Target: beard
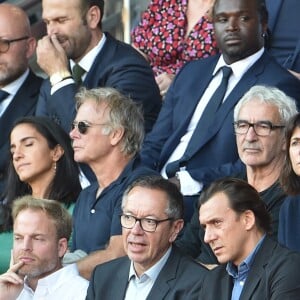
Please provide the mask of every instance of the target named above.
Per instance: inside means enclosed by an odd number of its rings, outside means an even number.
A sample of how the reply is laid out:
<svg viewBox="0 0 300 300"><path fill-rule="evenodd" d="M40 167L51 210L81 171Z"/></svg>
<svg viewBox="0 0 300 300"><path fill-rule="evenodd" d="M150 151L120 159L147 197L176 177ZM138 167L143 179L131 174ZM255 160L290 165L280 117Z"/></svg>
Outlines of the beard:
<svg viewBox="0 0 300 300"><path fill-rule="evenodd" d="M17 62L13 65L15 66L11 66L6 63L1 63L0 61L0 86L5 86L12 82L18 78L26 71L27 67L27 63L23 63L23 64Z"/></svg>
<svg viewBox="0 0 300 300"><path fill-rule="evenodd" d="M41 278L46 276L49 274L53 273L57 268L57 261L53 260L51 261L37 261L40 263L37 265L24 265L19 269L18 274L22 276L27 276L28 280L36 278Z"/></svg>

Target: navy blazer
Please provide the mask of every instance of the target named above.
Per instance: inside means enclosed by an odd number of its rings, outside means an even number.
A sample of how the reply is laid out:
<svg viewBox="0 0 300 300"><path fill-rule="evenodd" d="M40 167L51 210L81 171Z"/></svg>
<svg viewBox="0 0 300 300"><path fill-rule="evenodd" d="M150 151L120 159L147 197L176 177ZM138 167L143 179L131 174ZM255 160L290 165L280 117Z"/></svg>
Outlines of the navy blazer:
<svg viewBox="0 0 300 300"><path fill-rule="evenodd" d="M235 106L241 97L253 86L259 84L274 86L282 90L292 97L300 99L300 81L277 63L268 53L264 52L262 56L243 76L228 96L226 100L217 113L215 118L208 130L199 136L191 140L197 142L197 147L190 159L185 165L187 170L196 181L197 179L197 173L201 167L216 167L229 162L233 162L238 159L238 155L233 128L233 111ZM186 64L175 78L167 94L157 121L152 131L146 137L142 150L141 155L143 162L153 168L160 170L166 162L180 141L181 137L185 134L198 102L208 85L211 79L213 71L219 59L219 54L208 58L190 62Z"/></svg>
<svg viewBox="0 0 300 300"><path fill-rule="evenodd" d="M17 92L12 101L9 105L4 113L0 118L0 154L0 194L4 193L4 188L6 177L6 170L10 156L9 135L15 121L19 118L25 116L33 115L34 114L38 98L40 87L42 82L42 78L35 76L31 70L28 76L22 85Z"/></svg>
<svg viewBox="0 0 300 300"><path fill-rule="evenodd" d="M205 276L208 272L205 268L188 257L184 255L173 245L171 253L165 265L162 269L148 295L147 300L185 300L187 299L191 300L196 299L199 293ZM126 256L97 266L94 270L88 290L86 299L89 300L95 299L108 300L123 300L127 289L130 265L130 259Z"/></svg>
<svg viewBox="0 0 300 300"><path fill-rule="evenodd" d="M300 278L298 275L300 264L300 254L289 250L281 246L269 237L266 237L256 255L241 293L240 300L300 300ZM232 292L233 284L232 277L226 272L226 264L217 267L208 273L205 279L198 299L213 300L230 300Z"/></svg>
<svg viewBox="0 0 300 300"><path fill-rule="evenodd" d="M115 39L107 33L105 33L107 39L102 49L96 57L94 62L83 83L83 85L89 89L99 87L113 87L131 98L142 106L144 114L146 132L150 131L156 119L161 107L161 98L159 90L154 78L152 70L146 60L134 49L129 45ZM64 128L68 133L70 130L70 126L75 117L75 112L74 97L78 88L75 83L64 86L51 95L50 94L51 87L49 79L46 79L42 86L37 108L36 115L46 115L50 117Z"/></svg>
<svg viewBox="0 0 300 300"><path fill-rule="evenodd" d="M300 1L296 0L295 1L273 0L266 0L266 5L269 13L269 17L268 26L271 32L271 39L270 50L272 54L273 49L273 45L272 34L277 36L277 31L281 31L280 32L278 39L285 33L288 33L284 36L289 35L290 30L298 30L295 28L299 28L300 24L299 18L297 18L298 13L300 10ZM297 72L300 72L300 36L298 33L298 39L296 39L287 43L287 41L283 39L277 42L276 49L276 54L284 67L291 69ZM287 11L292 13L284 17L285 21L279 20ZM285 9L281 9L284 3ZM288 39L290 37L285 37Z"/></svg>

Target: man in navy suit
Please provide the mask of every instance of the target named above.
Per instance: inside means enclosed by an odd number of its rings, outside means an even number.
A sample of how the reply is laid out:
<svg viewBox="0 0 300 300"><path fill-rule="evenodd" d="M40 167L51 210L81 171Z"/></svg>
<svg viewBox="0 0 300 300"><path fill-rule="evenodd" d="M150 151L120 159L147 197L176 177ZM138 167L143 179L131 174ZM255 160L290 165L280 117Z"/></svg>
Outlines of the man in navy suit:
<svg viewBox="0 0 300 300"><path fill-rule="evenodd" d="M146 176L138 179L128 187L123 196L121 222L123 229L123 242L125 250L128 256L123 257L98 266L94 270L87 295L87 299L120 300L142 299L155 300L159 299L172 300L197 299L204 277L208 273L205 268L180 252L176 247L172 245L183 225L183 203L182 196L176 186L159 176Z"/></svg>
<svg viewBox="0 0 300 300"><path fill-rule="evenodd" d="M202 188L197 179L202 167L216 167L223 164L236 161L238 156L233 128L233 109L241 97L254 85L260 84L275 86L297 100L300 94L300 82L285 69L278 64L264 49L264 37L267 30L268 16L264 1L248 0L216 0L213 10L213 19L217 41L222 54L186 64L175 78L168 92L163 106L152 132L146 136L142 152L142 158L145 164L159 170L162 174L178 184L185 196L185 204L190 213L185 217L189 218L192 212L192 207L197 195ZM210 99L220 83L222 78L221 70L222 66L229 66L232 70L223 102L217 111L210 116L209 126L203 131L197 124L205 114L205 110L213 99ZM167 172L171 164L178 168L170 174Z"/></svg>
<svg viewBox="0 0 300 300"><path fill-rule="evenodd" d="M31 34L30 25L27 15L23 10L16 6L6 3L0 4L0 85L1 93L4 91L3 97L0 101L0 194L0 204L3 199L3 195L5 187L6 171L9 155L9 137L10 131L15 120L20 117L34 114L42 80L33 74L28 67L29 59L34 53L36 46L36 42L34 38Z"/></svg>
<svg viewBox="0 0 300 300"><path fill-rule="evenodd" d="M102 33L101 22L104 10L104 0L70 0L66 1L56 0L42 0L43 18L47 26L48 35L39 41L37 49L37 62L49 77L43 84L37 108L36 114L49 116L62 126L69 133L75 114L74 95L81 84L88 88L105 87L113 87L140 104L143 108L146 132L150 131L155 121L161 106L161 98L151 68L143 57L129 45L123 43L115 39L107 33ZM73 71L74 65L78 69L71 74L70 67Z"/></svg>
<svg viewBox="0 0 300 300"><path fill-rule="evenodd" d="M298 276L300 263L300 254L282 247L268 235L271 229L271 218L266 209L265 204L261 199L257 191L250 185L244 181L238 179L226 178L215 182L201 194L199 202L200 206L200 214L199 221L205 231L204 241L210 246L221 265L210 271L206 277L198 299L213 300L231 300L266 299L270 300L281 299L287 299L294 300L299 299L300 291L300 277Z"/></svg>

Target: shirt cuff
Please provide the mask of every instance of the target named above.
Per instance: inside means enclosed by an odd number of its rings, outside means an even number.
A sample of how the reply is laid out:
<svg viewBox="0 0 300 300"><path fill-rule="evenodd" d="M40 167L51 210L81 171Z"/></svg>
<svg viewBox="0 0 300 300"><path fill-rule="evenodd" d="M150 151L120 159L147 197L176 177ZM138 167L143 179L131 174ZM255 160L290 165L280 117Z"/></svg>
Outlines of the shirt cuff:
<svg viewBox="0 0 300 300"><path fill-rule="evenodd" d="M178 180L179 178L180 183L180 187L181 193L185 196L191 196L199 194L203 187L203 183L197 181L193 179L187 171L180 171L176 173Z"/></svg>
<svg viewBox="0 0 300 300"><path fill-rule="evenodd" d="M70 84L74 84L75 82L73 78L68 78L59 82L53 86L51 88L51 95L53 95L56 91L65 86Z"/></svg>

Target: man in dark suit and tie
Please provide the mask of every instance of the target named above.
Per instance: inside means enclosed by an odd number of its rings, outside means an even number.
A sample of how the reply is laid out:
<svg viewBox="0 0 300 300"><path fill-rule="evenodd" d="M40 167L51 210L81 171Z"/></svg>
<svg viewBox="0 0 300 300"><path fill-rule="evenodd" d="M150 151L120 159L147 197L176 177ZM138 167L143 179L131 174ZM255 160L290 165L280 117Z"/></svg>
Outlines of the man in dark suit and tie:
<svg viewBox="0 0 300 300"><path fill-rule="evenodd" d="M250 185L244 181L238 179L226 178L215 182L200 195L200 214L199 221L205 231L204 241L210 246L221 265L209 272L205 279L203 286L199 295L199 299L212 300L233 300L266 299L270 300L283 299L298 300L300 293L300 277L298 276L300 263L300 254L282 247L268 235L271 229L271 218L266 209L265 204L261 199L257 191Z"/></svg>
<svg viewBox="0 0 300 300"><path fill-rule="evenodd" d="M34 114L42 80L33 74L28 67L28 63L30 58L34 53L36 46L36 42L34 38L31 34L30 25L27 15L23 10L16 6L6 3L0 4L0 90L1 95L0 104L0 204L3 197L5 187L6 177L6 171L9 155L9 134L15 120L20 117Z"/></svg>
<svg viewBox="0 0 300 300"><path fill-rule="evenodd" d="M185 196L185 204L188 212L187 219L191 216L193 204L197 195L201 189L201 185L198 181L198 173L202 167L216 167L223 164L236 161L238 156L233 128L233 110L237 102L253 85L260 84L275 86L297 100L300 94L300 82L285 69L278 64L264 49L264 37L267 30L268 15L264 0L216 0L213 9L213 20L217 42L222 54L186 64L175 78L167 94L161 111L152 132L146 136L141 155L144 163L160 171L162 175L176 182ZM225 95L218 106L212 108L212 103L221 86L226 86ZM232 69L228 81L224 83L224 67Z"/></svg>
<svg viewBox="0 0 300 300"><path fill-rule="evenodd" d="M42 0L43 18L46 24L48 35L39 41L37 49L37 60L39 65L49 77L42 86L36 114L49 116L57 122L69 133L75 114L75 104L74 97L76 92L81 84L88 88L105 87L112 87L143 106L146 133L150 131L156 119L161 107L161 97L150 66L142 56L130 46L115 39L108 33L103 33L101 25L104 9L104 0L70 0L66 1L56 0Z"/></svg>
<svg viewBox="0 0 300 300"><path fill-rule="evenodd" d="M120 258L98 266L94 270L87 295L88 300L96 299L111 300L130 300L134 299L145 300L155 300L159 299L172 300L190 300L197 299L204 277L208 272L205 268L180 252L176 247L172 245L183 225L183 203L182 196L176 186L168 181L158 176L147 176L136 180L125 192L123 196L121 222L123 229L123 243L128 256Z"/></svg>

